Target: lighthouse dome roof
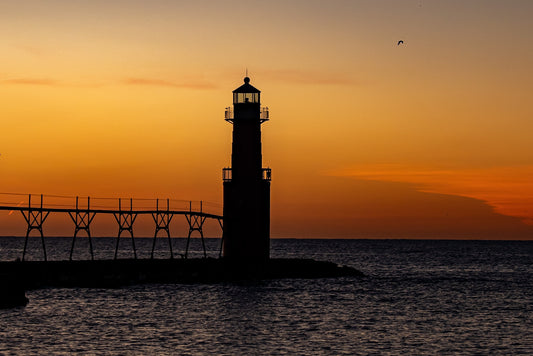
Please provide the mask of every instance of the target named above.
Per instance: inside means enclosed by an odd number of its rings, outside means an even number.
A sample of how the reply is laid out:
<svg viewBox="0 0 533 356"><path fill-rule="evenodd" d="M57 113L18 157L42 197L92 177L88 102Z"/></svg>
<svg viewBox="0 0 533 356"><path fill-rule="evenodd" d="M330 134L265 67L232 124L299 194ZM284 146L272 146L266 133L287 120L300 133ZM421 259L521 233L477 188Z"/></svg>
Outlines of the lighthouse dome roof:
<svg viewBox="0 0 533 356"><path fill-rule="evenodd" d="M260 93L260 90L257 89L248 83L250 82L250 77L245 77L244 80L244 84L239 87L232 92L235 93Z"/></svg>

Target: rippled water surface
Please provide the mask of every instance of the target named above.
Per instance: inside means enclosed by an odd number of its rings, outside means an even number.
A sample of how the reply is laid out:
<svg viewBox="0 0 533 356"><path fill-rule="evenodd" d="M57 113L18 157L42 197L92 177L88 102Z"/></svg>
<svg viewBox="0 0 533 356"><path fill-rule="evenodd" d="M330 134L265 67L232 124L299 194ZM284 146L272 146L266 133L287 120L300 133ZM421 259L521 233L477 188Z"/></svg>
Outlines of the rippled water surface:
<svg viewBox="0 0 533 356"><path fill-rule="evenodd" d="M0 310L0 353L11 354L176 354L447 354L533 354L533 242L382 240L272 240L273 257L310 257L352 266L364 272L367 277L311 280L278 280L253 283L198 285L144 285L118 289L41 289L27 292L30 302L25 308ZM20 250L22 240L2 238L0 259L12 259ZM52 240L49 255L58 259L70 248L70 239ZM95 243L101 250L97 256L104 258L113 253L113 239L102 239ZM141 257L149 256L150 240L137 243ZM213 257L217 255L218 241L210 240L207 245ZM36 243L29 258L42 258ZM157 253L166 256L165 244L161 244ZM185 241L175 240L178 252ZM123 254L127 255L129 246L125 241ZM201 253L195 243L195 254Z"/></svg>

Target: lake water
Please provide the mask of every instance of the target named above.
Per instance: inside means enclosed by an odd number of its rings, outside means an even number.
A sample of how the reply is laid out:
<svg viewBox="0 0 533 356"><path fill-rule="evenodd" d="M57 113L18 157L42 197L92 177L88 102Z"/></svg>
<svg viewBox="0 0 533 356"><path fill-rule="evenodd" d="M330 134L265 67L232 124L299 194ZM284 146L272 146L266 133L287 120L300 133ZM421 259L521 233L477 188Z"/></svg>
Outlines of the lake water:
<svg viewBox="0 0 533 356"><path fill-rule="evenodd" d="M367 275L361 278L275 280L250 283L175 285L142 285L116 289L41 289L26 292L30 302L26 307L0 310L0 354L86 354L119 355L130 354L147 355L206 354L229 355L297 354L329 355L350 354L471 354L486 355L533 354L533 242L503 241L361 240L272 240L272 257L310 257L355 267ZM22 254L23 238L0 238L0 260L11 260ZM47 238L49 259L67 259L71 241L67 238ZM114 252L114 238L94 238L96 258L111 258ZM149 257L151 246L151 239L136 239L139 257ZM39 239L31 239L28 259L42 259ZM80 239L75 258L88 258L87 241ZM131 241L125 238L121 243L121 257L131 257ZM209 256L217 257L220 240L208 239ZM157 244L157 256L168 257L168 247L162 238ZM173 240L176 252L183 253L185 239ZM201 255L200 242L196 239L192 243L193 256Z"/></svg>

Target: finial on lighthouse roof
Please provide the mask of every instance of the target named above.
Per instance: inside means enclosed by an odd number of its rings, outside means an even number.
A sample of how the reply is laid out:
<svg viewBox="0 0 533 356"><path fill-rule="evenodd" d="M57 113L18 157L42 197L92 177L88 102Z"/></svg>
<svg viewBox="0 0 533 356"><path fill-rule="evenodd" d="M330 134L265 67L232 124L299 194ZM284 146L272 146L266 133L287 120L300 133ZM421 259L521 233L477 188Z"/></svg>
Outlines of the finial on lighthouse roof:
<svg viewBox="0 0 533 356"><path fill-rule="evenodd" d="M247 84L249 84L250 80L250 79L247 75L244 79L244 83Z"/></svg>

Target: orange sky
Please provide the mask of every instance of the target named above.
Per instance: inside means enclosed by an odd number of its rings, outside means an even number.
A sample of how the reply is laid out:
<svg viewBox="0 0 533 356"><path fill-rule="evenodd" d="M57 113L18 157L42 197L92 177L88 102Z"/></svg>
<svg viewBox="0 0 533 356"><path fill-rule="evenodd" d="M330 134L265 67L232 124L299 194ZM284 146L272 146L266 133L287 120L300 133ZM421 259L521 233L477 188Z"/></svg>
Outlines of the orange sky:
<svg viewBox="0 0 533 356"><path fill-rule="evenodd" d="M530 39L533 4L529 1L275 1L194 1L29 1L0 3L0 184L2 192L205 200L219 205L222 201L221 168L230 165L231 126L223 120L224 107L231 105L231 91L240 85L247 67L254 85L262 91L262 103L270 108L272 120L263 125L263 165L272 167L272 237L324 237L533 238L533 139L533 108L530 103L533 92L533 44ZM1 234L21 234L25 231L20 215L0 215ZM58 223L49 227L52 234L67 231Z"/></svg>

